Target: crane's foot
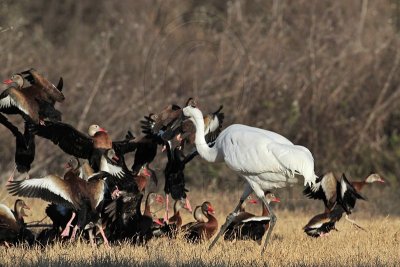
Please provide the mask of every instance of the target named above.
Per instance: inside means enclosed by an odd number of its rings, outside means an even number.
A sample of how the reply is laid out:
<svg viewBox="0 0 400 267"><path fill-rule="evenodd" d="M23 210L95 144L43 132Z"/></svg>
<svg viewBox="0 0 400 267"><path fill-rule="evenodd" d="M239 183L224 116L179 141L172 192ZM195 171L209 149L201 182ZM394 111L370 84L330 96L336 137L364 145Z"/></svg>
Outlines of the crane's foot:
<svg viewBox="0 0 400 267"><path fill-rule="evenodd" d="M228 227L234 220L237 217L238 213L239 212L235 211L231 213L227 216L225 223L221 226L221 228L219 232L210 245L208 249L209 250L211 250L214 245L215 247L215 245L221 236L224 234Z"/></svg>

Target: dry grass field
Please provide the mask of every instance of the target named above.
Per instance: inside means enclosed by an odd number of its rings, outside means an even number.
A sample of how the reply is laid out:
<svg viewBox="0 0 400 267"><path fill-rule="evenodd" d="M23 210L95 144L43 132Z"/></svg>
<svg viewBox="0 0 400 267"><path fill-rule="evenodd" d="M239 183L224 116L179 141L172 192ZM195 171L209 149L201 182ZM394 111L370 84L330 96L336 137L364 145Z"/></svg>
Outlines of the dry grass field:
<svg viewBox="0 0 400 267"><path fill-rule="evenodd" d="M297 187L275 192L283 201L273 207L279 219L266 254L260 256L261 248L256 242L219 242L212 251L208 251L209 242L198 245L189 244L182 240L154 239L144 246L120 245L107 249L101 245L95 250L85 243L61 244L44 248L0 247L0 266L144 266L182 265L208 266L400 266L400 163L400 0L367 1L267 0L248 1L238 0L149 0L125 1L74 0L56 1L43 0L27 1L0 0L0 77L4 80L13 74L34 67L54 83L63 76L66 101L55 106L63 113L63 121L84 132L93 122L106 128L113 140L123 139L128 129L137 137L141 136L140 120L146 115L160 111L171 103L182 105L190 97L195 97L204 112L216 111L221 104L225 113L224 128L234 123L240 123L274 131L309 149L315 158L315 172L319 175L329 171L345 172L350 181L359 181L371 172L378 172L388 181L385 185L367 186L362 192L370 201L359 201L352 217L368 231L357 230L343 219L337 224L338 231L325 238L314 239L304 235L302 228L311 217L323 210L323 204L302 197L302 180ZM208 164L197 158L186 167L185 175L193 207L208 199L215 206L217 219L222 224L240 196L238 178L223 164ZM36 154L29 175L36 178L49 173L63 173L62 167L70 157L48 140L36 137ZM6 192L4 184L14 167L15 137L4 127L0 127L0 202L12 206L15 200ZM33 208L27 222L37 221L45 217L46 202L27 198L26 203ZM159 192L164 184L165 154L160 153L152 165L160 179ZM19 116L7 117L22 130L23 122ZM133 153L127 156L128 167L133 163ZM191 221L191 214L184 213L184 223ZM259 207L251 207L249 211L260 213ZM162 215L162 207L156 207L158 217Z"/></svg>
<svg viewBox="0 0 400 267"><path fill-rule="evenodd" d="M181 266L185 265L200 266L316 266L398 266L400 262L400 218L365 216L361 210L352 215L360 225L366 228L367 232L357 230L348 222L343 219L337 224L338 232L332 232L330 236L316 239L306 236L301 229L317 211L313 208L308 212L281 210L279 206L275 206L278 222L270 245L264 255L260 255L261 248L257 243L249 241L230 242L220 241L212 251L208 251L209 242L197 245L189 244L181 238L171 240L164 238L151 240L146 246L135 246L127 244L113 245L111 249L107 249L101 245L96 249L92 249L89 244L82 242L70 244L58 244L44 248L37 247L28 249L23 247L5 248L0 249L1 266L80 266L84 265L99 266L149 266ZM217 217L221 225L226 214L232 209L235 196L225 197L214 194L208 194L208 199L213 199ZM27 203L32 207L32 214L26 221L41 220L44 216L45 203L38 200L27 199ZM14 200L2 193L3 203L11 204ZM199 205L204 199L195 195L193 199L193 205ZM191 215L187 212L183 212L184 223L191 221ZM259 206L254 206L247 209L252 212L259 212ZM153 207L156 211L162 207ZM157 215L162 216L162 210Z"/></svg>

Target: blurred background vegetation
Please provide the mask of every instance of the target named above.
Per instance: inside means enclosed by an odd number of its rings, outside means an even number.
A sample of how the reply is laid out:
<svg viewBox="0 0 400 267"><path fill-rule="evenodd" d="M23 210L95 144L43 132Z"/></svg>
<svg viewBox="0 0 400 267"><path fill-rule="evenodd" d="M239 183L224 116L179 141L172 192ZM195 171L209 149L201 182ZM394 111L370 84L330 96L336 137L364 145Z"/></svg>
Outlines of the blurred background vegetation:
<svg viewBox="0 0 400 267"><path fill-rule="evenodd" d="M389 182L387 186L371 186L364 193L371 201L360 204L370 211L385 214L400 214L396 204L400 201L399 185L400 129L400 0L370 1L366 0L338 1L301 0L297 1L268 0L264 1L210 0L95 1L53 0L20 1L2 0L0 4L0 75L5 79L13 73L33 67L43 73L54 83L63 76L66 101L57 107L63 112L63 120L85 131L90 124L97 123L109 130L113 138L122 139L129 128L140 137L139 121L146 113L159 111L171 102L182 106L189 96L196 97L203 112L211 112L223 104L226 117L224 124L241 123L275 131L287 137L295 143L308 147L314 155L317 175L329 171L345 172L353 180L363 179L371 172L378 172ZM242 182L221 164L208 164L197 158L186 168L190 190L221 191L225 194L237 194ZM62 164L69 158L50 142L37 138L37 154L30 176L36 176L51 172L62 173ZM14 139L4 127L0 127L0 169L4 183L13 168ZM305 209L315 204L301 196L302 182L295 189L281 190L278 194L284 199L283 206L289 209L300 206ZM161 153L154 165L161 178L166 156ZM13 122L22 125L20 119L12 118Z"/></svg>

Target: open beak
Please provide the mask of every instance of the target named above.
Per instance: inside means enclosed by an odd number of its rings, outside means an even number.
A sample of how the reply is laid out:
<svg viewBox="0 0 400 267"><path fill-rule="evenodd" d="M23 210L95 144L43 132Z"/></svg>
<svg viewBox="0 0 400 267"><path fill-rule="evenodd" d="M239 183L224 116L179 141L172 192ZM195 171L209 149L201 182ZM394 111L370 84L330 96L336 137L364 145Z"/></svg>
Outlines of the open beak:
<svg viewBox="0 0 400 267"><path fill-rule="evenodd" d="M119 161L119 157L115 155L115 156L112 157L113 160L118 161Z"/></svg>
<svg viewBox="0 0 400 267"><path fill-rule="evenodd" d="M11 79L7 79L3 81L3 83L8 85L12 83L13 81Z"/></svg>

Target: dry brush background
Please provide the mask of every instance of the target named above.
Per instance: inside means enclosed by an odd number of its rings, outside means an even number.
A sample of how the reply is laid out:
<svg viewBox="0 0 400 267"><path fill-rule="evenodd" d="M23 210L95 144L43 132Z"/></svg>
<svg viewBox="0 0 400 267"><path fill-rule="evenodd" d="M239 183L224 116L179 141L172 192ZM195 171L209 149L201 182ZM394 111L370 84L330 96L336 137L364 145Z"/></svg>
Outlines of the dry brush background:
<svg viewBox="0 0 400 267"><path fill-rule="evenodd" d="M223 104L226 117L225 124L242 123L275 131L310 149L314 156L318 175L328 171L345 172L354 180L363 178L372 171L378 172L389 182L389 186L369 188L363 193L369 198L369 202L359 202L356 216L368 219L370 215L398 217L400 158L400 0L374 1L363 0L347 1L279 1L197 0L183 1L163 0L141 1L90 1L1 0L0 5L0 75L5 78L18 71L33 67L44 73L55 83L60 75L64 78L66 101L57 107L63 112L63 120L84 130L92 123L97 123L108 129L114 139L122 139L128 129L140 136L139 121L142 116L159 110L171 103L182 105L189 96L198 98L202 111L213 111ZM214 202L220 199L214 192L223 192L223 203L232 203L239 196L240 180L222 165L206 164L197 158L186 169L190 190L200 196L199 203L207 198ZM306 239L299 228L307 221L301 211L309 216L321 210L321 204L303 198L300 186L277 192L283 200L277 210L296 211L297 216L287 218L303 218L295 231L300 243ZM38 176L50 172L59 173L68 157L50 142L37 138L37 153L30 176ZM6 129L0 127L0 170L3 184L13 168L14 140ZM385 239L385 226L373 221L366 221L377 227L377 235L365 241L380 240L393 249L391 238ZM359 234L351 232L338 234L337 240L357 239ZM161 153L155 164L162 184L163 157ZM390 221L392 237L398 230L398 218ZM3 189L1 199L8 204L13 201ZM323 248L333 240L325 242L312 240ZM279 229L284 229L285 218L278 221ZM277 236L282 235L290 242L291 236L277 231ZM272 245L277 250L282 249L278 241ZM13 122L22 123L16 117ZM306 262L303 257L298 262Z"/></svg>

